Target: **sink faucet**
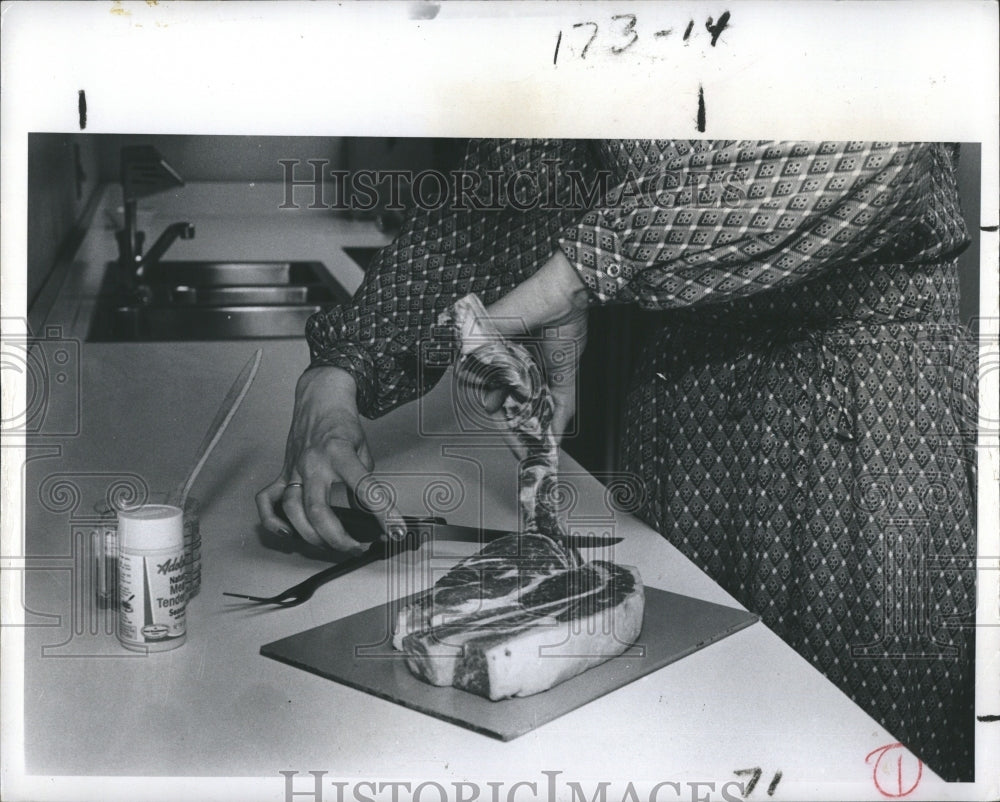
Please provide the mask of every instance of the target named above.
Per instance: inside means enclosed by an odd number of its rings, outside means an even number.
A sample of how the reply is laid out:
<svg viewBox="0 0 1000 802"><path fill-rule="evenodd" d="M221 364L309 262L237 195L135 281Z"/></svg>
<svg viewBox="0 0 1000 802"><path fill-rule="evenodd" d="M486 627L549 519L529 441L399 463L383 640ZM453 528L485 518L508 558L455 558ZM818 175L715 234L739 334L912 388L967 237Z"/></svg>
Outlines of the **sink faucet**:
<svg viewBox="0 0 1000 802"><path fill-rule="evenodd" d="M167 227L146 254L142 255L145 236L137 227L137 199L168 189L185 185L183 179L164 159L155 147L148 145L129 145L121 148L121 181L125 215L124 228L116 232L122 278L127 286L134 289L148 272L146 269L156 264L171 245L177 238L190 239L195 236L195 227L189 223L176 223Z"/></svg>
<svg viewBox="0 0 1000 802"><path fill-rule="evenodd" d="M143 276L145 268L158 263L163 255L176 239L180 238L186 240L193 239L195 235L195 228L193 224L186 222L178 222L170 225L164 230L145 255L137 254L135 258L137 276Z"/></svg>
<svg viewBox="0 0 1000 802"><path fill-rule="evenodd" d="M131 201L125 203L125 228L115 233L119 248L119 261L126 279L131 282L142 278L146 272L146 268L156 264L176 239L193 239L195 235L195 228L193 224L186 222L173 223L164 230L147 252L143 254L145 236L144 232L136 230L135 202Z"/></svg>

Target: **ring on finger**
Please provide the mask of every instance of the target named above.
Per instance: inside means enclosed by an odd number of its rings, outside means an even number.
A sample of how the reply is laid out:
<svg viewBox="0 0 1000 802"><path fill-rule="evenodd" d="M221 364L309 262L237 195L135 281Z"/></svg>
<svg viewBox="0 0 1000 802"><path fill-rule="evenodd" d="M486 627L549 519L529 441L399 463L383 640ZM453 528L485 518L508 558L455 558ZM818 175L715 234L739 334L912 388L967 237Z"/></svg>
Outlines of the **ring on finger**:
<svg viewBox="0 0 1000 802"><path fill-rule="evenodd" d="M298 482L290 482L286 484L285 489L286 490L297 487L302 488L304 483Z"/></svg>

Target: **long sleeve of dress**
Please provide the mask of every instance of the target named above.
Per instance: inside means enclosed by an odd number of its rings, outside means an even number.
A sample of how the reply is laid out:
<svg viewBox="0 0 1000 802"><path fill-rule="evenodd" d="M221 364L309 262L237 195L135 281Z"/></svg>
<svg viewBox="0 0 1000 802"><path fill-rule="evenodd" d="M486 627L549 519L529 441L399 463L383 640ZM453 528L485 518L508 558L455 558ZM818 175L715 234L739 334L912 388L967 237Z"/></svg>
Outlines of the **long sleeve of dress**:
<svg viewBox="0 0 1000 802"><path fill-rule="evenodd" d="M487 140L471 143L459 178L465 187L479 187L474 195L457 192L439 209L415 209L394 242L379 252L351 303L319 312L308 320L306 331L313 366L336 366L351 372L357 383L359 412L374 418L430 389L443 372L421 368L419 344L428 339L440 313L466 294L475 293L488 305L534 273L558 248L557 238L564 228L579 221L581 211L565 199L567 186L559 185L556 176L566 171L590 172L594 167L586 144L553 140L511 141ZM518 201L518 192L528 193L524 202Z"/></svg>
<svg viewBox="0 0 1000 802"><path fill-rule="evenodd" d="M729 301L764 290L788 286L838 264L852 264L876 255L884 262L930 261L964 245L966 234L953 189L938 185L955 179L943 163L951 157L944 145L883 142L625 142L603 143L605 161L616 165L618 182L607 195L608 202L589 211L561 239L560 246L597 301L633 301L646 308L665 309Z"/></svg>

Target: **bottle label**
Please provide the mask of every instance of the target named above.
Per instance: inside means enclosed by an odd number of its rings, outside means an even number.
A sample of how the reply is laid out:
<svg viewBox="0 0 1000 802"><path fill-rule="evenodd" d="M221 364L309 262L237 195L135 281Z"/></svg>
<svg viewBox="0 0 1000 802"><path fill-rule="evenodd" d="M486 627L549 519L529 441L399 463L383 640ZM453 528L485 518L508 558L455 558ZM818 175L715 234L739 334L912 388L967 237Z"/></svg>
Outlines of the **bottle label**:
<svg viewBox="0 0 1000 802"><path fill-rule="evenodd" d="M187 598L184 553L180 551L155 554L138 554L122 551L119 556L119 588L118 638L124 642L160 648L185 636L186 630L185 610Z"/></svg>

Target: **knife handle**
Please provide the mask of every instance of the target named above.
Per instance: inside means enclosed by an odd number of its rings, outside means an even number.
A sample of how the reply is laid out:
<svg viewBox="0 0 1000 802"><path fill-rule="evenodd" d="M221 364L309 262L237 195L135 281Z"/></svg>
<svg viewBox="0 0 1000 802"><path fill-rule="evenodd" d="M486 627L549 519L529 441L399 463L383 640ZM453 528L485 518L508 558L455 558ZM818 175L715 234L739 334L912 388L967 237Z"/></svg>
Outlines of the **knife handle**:
<svg viewBox="0 0 1000 802"><path fill-rule="evenodd" d="M341 522L348 534L359 542L371 542L379 539L383 534L382 526L379 518L375 515L364 510L335 506L331 508ZM403 516L403 520L408 529L437 525L446 525L446 520L442 517L429 517Z"/></svg>
<svg viewBox="0 0 1000 802"><path fill-rule="evenodd" d="M364 510L338 506L331 506L332 510L351 537L360 542L373 542L379 539L384 534L380 520L376 515ZM408 529L437 525L446 525L446 519L440 516L434 517L403 516L403 520ZM274 509L283 520L291 525L281 506L279 501Z"/></svg>

